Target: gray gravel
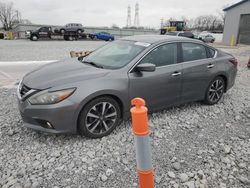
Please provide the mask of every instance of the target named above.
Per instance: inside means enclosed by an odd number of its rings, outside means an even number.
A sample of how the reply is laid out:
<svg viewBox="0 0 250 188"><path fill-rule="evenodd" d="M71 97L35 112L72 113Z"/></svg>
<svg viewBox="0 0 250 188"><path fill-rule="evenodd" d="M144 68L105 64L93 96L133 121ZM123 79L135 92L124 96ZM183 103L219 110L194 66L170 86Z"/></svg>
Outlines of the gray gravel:
<svg viewBox="0 0 250 188"><path fill-rule="evenodd" d="M246 62L249 54L249 47L244 47L231 50L241 61L235 87L226 94L221 102L214 106L207 106L196 102L149 115L149 123L151 131L151 141L156 187L173 187L204 188L208 187L217 188L229 187L233 188L250 187L250 78L250 70L246 68ZM95 140L87 139L77 135L50 135L42 133L38 133L23 127L17 108L14 89L0 89L0 102L1 106L0 117L0 187L33 187L99 187L137 187L135 154L131 129L130 121L123 122L110 136Z"/></svg>

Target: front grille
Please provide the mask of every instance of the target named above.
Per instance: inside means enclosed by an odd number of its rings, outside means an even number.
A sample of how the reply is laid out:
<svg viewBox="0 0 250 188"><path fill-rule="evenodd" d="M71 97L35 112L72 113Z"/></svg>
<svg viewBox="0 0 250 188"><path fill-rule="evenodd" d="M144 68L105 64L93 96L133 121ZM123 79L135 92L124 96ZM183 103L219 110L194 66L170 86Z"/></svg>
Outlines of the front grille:
<svg viewBox="0 0 250 188"><path fill-rule="evenodd" d="M22 97L26 94L32 89L23 84L21 87L20 92L21 97Z"/></svg>

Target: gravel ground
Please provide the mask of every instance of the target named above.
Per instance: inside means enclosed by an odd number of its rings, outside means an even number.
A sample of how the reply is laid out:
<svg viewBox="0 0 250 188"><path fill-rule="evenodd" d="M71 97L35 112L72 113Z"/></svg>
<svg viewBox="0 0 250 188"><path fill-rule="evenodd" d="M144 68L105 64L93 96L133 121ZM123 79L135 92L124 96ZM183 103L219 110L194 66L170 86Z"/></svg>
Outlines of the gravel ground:
<svg viewBox="0 0 250 188"><path fill-rule="evenodd" d="M173 187L204 188L208 187L215 188L223 188L228 187L233 188L250 187L250 83L250 70L246 68L246 62L250 53L250 46L231 49L224 49L236 56L240 61L238 74L235 85L223 98L219 104L212 106L207 106L196 102L149 115L149 123L151 131L151 140L153 160L155 175L155 187ZM50 135L42 133L38 133L23 127L17 108L14 89L0 89L0 102L1 106L0 117L0 187L21 187L84 187L102 188L113 187L137 187L135 153L131 131L131 125L129 121L125 121L110 135L101 139L92 140L76 135Z"/></svg>
<svg viewBox="0 0 250 188"><path fill-rule="evenodd" d="M19 40L0 40L0 61L32 61L39 60L37 61L44 60L56 60L70 57L69 54L70 51L76 51L91 50L95 49L100 46L104 45L107 42L99 41L86 41L88 40L76 41L41 41Z"/></svg>

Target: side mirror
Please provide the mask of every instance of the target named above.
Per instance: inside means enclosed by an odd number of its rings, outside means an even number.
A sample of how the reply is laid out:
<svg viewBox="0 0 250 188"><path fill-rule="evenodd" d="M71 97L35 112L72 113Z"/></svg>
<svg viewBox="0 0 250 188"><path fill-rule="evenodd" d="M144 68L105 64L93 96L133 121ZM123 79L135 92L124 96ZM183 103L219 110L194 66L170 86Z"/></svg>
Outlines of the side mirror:
<svg viewBox="0 0 250 188"><path fill-rule="evenodd" d="M154 72L156 68L155 64L147 63L143 63L145 64L140 64L136 66L136 70L142 72Z"/></svg>

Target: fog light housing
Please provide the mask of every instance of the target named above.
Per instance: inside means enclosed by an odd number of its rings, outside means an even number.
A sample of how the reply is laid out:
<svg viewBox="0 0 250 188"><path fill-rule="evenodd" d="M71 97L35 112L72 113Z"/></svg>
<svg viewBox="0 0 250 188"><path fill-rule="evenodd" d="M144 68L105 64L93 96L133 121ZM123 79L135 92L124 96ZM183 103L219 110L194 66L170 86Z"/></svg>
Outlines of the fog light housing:
<svg viewBox="0 0 250 188"><path fill-rule="evenodd" d="M39 126L40 126L47 129L54 129L53 125L51 125L53 124L48 121L44 120L36 119L37 122Z"/></svg>
<svg viewBox="0 0 250 188"><path fill-rule="evenodd" d="M51 123L49 122L45 123L47 124L47 128L49 129L53 129L53 127Z"/></svg>

